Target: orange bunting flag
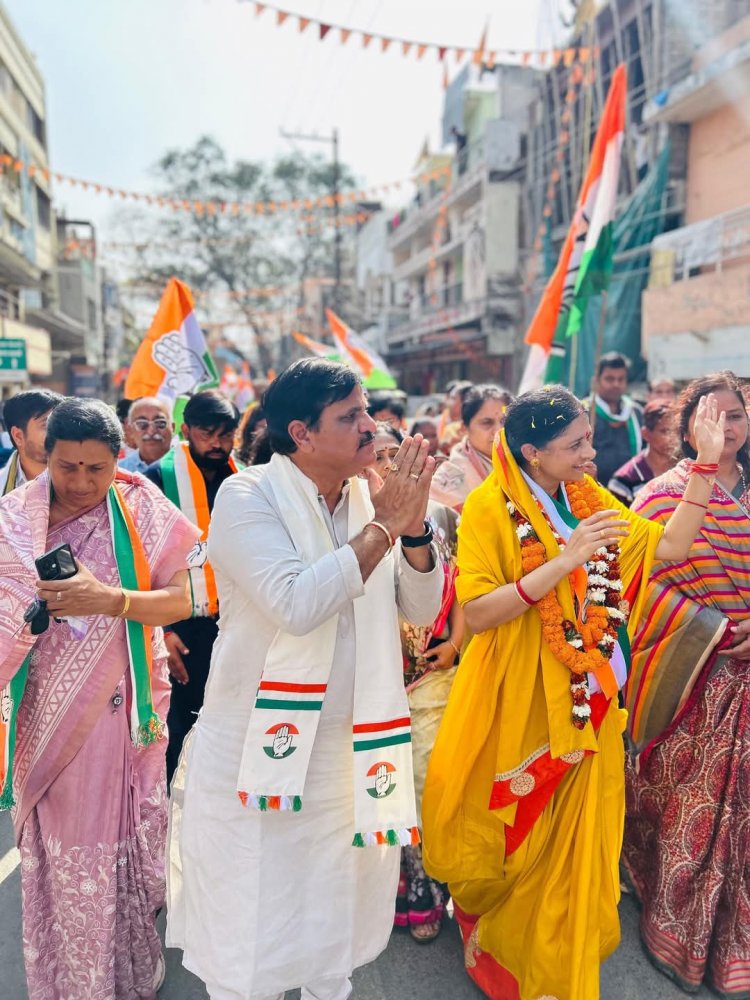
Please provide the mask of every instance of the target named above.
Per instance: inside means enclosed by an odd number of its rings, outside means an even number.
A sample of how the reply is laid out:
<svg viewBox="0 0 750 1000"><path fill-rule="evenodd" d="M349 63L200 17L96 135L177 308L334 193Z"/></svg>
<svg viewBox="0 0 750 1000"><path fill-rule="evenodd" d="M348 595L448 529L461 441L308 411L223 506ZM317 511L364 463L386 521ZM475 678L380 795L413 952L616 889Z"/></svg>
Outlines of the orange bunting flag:
<svg viewBox="0 0 750 1000"><path fill-rule="evenodd" d="M482 64L484 57L485 50L486 50L489 22L487 22L482 33L478 47L474 53L473 60L474 65L479 66Z"/></svg>
<svg viewBox="0 0 750 1000"><path fill-rule="evenodd" d="M424 55L426 51L428 46L425 44L419 44L417 48L417 60L420 60Z"/></svg>
<svg viewBox="0 0 750 1000"><path fill-rule="evenodd" d="M277 26L282 26L287 19L290 13L282 10L277 10L276 16Z"/></svg>
<svg viewBox="0 0 750 1000"><path fill-rule="evenodd" d="M465 49L461 48L454 49L455 54L456 62L460 62L463 58L465 54Z"/></svg>
<svg viewBox="0 0 750 1000"><path fill-rule="evenodd" d="M567 68L571 67L575 59L575 49L566 49L563 56L564 64Z"/></svg>
<svg viewBox="0 0 750 1000"><path fill-rule="evenodd" d="M341 43L345 45L352 33L352 29L346 28L340 28L340 35Z"/></svg>
<svg viewBox="0 0 750 1000"><path fill-rule="evenodd" d="M387 37L383 36L381 39L381 50L384 54L387 51L391 43L391 39Z"/></svg>
<svg viewBox="0 0 750 1000"><path fill-rule="evenodd" d="M153 321L133 360L125 386L125 397L131 399L147 396L155 396L174 401L178 396L191 395L204 388L217 386L219 382L216 368L208 350L204 336L195 315L193 295L189 287L174 276L169 280Z"/></svg>
<svg viewBox="0 0 750 1000"><path fill-rule="evenodd" d="M255 12L256 16L260 16L266 8L266 4L261 2L255 2Z"/></svg>
<svg viewBox="0 0 750 1000"><path fill-rule="evenodd" d="M299 17L298 22L299 30L301 33L305 31L311 22L311 19L306 17Z"/></svg>
<svg viewBox="0 0 750 1000"><path fill-rule="evenodd" d="M402 41L401 45L402 45L402 56L408 56L409 53L412 47L412 43L408 41Z"/></svg>
<svg viewBox="0 0 750 1000"><path fill-rule="evenodd" d="M366 49L372 41L373 36L370 34L362 34L362 40L363 48Z"/></svg>

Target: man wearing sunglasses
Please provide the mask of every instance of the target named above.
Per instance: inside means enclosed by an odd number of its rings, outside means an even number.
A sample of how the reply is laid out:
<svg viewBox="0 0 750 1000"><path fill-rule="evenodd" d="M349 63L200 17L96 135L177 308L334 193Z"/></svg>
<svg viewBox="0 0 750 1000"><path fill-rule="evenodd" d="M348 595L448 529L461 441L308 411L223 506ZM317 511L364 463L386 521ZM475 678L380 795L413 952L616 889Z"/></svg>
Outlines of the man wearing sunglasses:
<svg viewBox="0 0 750 1000"><path fill-rule="evenodd" d="M119 466L127 471L144 473L148 466L158 461L169 451L174 433L174 424L172 420L170 404L155 397L143 397L132 402L127 419L127 424L136 449L119 461Z"/></svg>

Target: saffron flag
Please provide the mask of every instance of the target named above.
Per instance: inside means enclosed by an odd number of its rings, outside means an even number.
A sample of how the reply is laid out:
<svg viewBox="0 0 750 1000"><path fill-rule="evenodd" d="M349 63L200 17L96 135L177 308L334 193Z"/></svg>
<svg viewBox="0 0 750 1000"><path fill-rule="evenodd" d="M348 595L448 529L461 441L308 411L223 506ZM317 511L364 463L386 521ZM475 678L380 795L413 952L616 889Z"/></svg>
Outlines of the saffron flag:
<svg viewBox="0 0 750 1000"><path fill-rule="evenodd" d="M194 312L194 302L190 287L172 276L167 284L152 324L136 353L125 384L125 395L129 400L147 396L156 396L173 401L180 396L188 396L206 388L219 386L218 374Z"/></svg>
<svg viewBox="0 0 750 1000"><path fill-rule="evenodd" d="M394 388L398 385L390 372L384 359L375 351L330 309L326 308L326 315L337 350L347 364L360 374L366 388Z"/></svg>
<svg viewBox="0 0 750 1000"><path fill-rule="evenodd" d="M559 382L568 339L578 334L590 297L608 287L612 269L613 245L612 234L625 123L625 106L627 91L626 66L622 64L615 69L591 154L588 170L579 195L573 219L554 272L547 285L525 338L531 349L519 392L539 387L543 381Z"/></svg>
<svg viewBox="0 0 750 1000"><path fill-rule="evenodd" d="M292 337L303 347L310 353L318 357L322 357L331 360L339 360L339 356L337 351L334 347L312 339L297 331L292 331Z"/></svg>

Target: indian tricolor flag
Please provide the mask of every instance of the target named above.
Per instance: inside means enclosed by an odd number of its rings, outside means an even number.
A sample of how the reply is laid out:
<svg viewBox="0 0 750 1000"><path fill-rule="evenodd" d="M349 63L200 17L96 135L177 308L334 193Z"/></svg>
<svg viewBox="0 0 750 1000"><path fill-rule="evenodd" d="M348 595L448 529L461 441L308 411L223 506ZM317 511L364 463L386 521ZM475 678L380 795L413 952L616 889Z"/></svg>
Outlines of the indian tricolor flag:
<svg viewBox="0 0 750 1000"><path fill-rule="evenodd" d="M613 244L612 235L625 121L627 87L626 66L621 64L614 73L591 154L588 171L579 195L574 216L555 270L549 281L525 338L531 349L519 392L539 387L544 382L557 382L561 379L568 340L579 332L589 299L608 287L612 269Z"/></svg>
<svg viewBox="0 0 750 1000"><path fill-rule="evenodd" d="M397 384L390 372L384 359L375 351L330 309L326 308L326 315L336 348L342 359L360 375L365 386L372 389L385 388L395 388Z"/></svg>
<svg viewBox="0 0 750 1000"><path fill-rule="evenodd" d="M145 396L156 396L174 401L178 396L190 396L203 389L220 385L218 374L210 354L202 331L195 315L193 298L190 288L175 277L169 280L152 323L134 358L125 386L125 398L135 399Z"/></svg>
<svg viewBox="0 0 750 1000"><path fill-rule="evenodd" d="M331 360L341 360L336 348L331 345L317 341L305 335L298 331L292 331L292 336L296 342L302 346L307 352L317 357L321 357Z"/></svg>

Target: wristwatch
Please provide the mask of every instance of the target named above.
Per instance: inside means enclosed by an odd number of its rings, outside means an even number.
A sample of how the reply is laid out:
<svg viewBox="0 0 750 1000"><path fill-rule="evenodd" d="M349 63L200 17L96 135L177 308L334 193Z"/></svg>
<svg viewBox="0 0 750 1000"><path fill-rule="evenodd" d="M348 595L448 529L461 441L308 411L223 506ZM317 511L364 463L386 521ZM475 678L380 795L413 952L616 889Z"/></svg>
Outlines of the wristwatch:
<svg viewBox="0 0 750 1000"><path fill-rule="evenodd" d="M429 521L424 520L425 533L420 536L414 536L402 535L401 540L402 546L406 548L415 548L429 545L433 539L433 530Z"/></svg>

